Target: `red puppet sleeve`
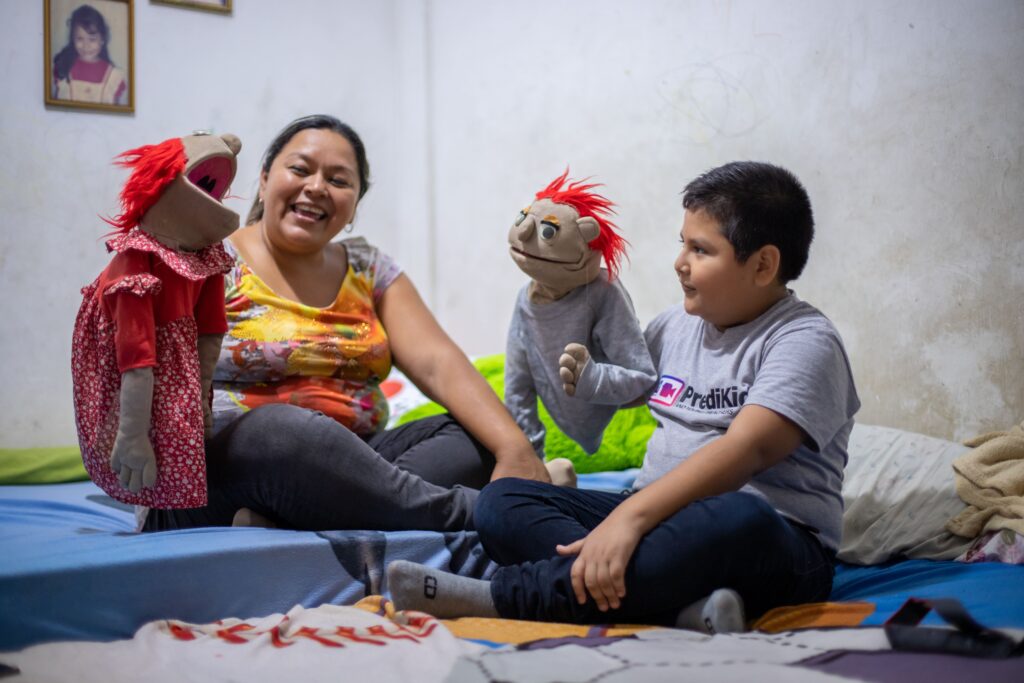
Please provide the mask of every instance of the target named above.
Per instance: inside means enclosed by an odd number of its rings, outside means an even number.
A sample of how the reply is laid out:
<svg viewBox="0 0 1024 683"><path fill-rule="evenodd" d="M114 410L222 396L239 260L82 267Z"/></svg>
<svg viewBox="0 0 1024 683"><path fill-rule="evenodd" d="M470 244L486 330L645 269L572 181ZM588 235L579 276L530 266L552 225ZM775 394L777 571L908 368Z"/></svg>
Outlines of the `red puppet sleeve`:
<svg viewBox="0 0 1024 683"><path fill-rule="evenodd" d="M104 304L115 327L115 343L118 368L121 373L134 368L157 366L155 318L153 297L161 290L161 281L151 273L150 260L147 254L133 251L116 255L107 270L102 287Z"/></svg>
<svg viewBox="0 0 1024 683"><path fill-rule="evenodd" d="M225 334L228 328L226 317L224 290L224 276L217 274L206 279L201 289L195 309L195 317L199 335L212 334Z"/></svg>

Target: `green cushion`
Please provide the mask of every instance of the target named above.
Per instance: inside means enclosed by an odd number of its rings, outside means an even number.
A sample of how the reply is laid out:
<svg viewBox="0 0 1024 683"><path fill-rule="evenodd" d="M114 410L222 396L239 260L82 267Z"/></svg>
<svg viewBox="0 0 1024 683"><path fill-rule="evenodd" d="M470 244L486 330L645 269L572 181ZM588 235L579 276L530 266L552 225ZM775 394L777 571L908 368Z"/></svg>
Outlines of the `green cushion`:
<svg viewBox="0 0 1024 683"><path fill-rule="evenodd" d="M0 449L0 485L51 484L89 480L82 462L79 449L76 445L63 447L19 449Z"/></svg>
<svg viewBox="0 0 1024 683"><path fill-rule="evenodd" d="M586 454L583 449L561 432L550 417L542 402L538 401L540 418L546 429L545 453L548 460L562 456L571 460L579 473L621 470L641 466L647 441L653 432L655 423L646 406L619 410L606 429L599 450L593 455ZM498 395L504 398L504 353L477 359L474 364ZM429 403L409 411L398 419L399 424L445 412L441 406L435 403Z"/></svg>

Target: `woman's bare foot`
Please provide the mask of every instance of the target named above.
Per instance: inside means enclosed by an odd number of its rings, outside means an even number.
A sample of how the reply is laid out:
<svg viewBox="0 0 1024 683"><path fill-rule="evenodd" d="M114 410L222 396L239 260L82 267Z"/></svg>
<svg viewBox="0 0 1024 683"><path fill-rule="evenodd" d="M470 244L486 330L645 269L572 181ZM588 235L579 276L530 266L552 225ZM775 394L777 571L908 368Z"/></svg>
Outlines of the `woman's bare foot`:
<svg viewBox="0 0 1024 683"><path fill-rule="evenodd" d="M555 458L545 463L548 472L553 484L573 488L577 488L577 476L572 462L566 458Z"/></svg>
<svg viewBox="0 0 1024 683"><path fill-rule="evenodd" d="M278 528L277 524L264 516L248 508L241 508L235 513L232 523L232 527L255 527Z"/></svg>

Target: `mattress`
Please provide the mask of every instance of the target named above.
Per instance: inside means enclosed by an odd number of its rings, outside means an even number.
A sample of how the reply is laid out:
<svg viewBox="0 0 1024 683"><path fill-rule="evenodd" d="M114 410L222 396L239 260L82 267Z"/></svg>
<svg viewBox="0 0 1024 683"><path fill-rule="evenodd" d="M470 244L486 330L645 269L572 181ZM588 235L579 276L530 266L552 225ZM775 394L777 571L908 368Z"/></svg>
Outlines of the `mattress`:
<svg viewBox="0 0 1024 683"><path fill-rule="evenodd" d="M175 619L202 624L229 616L246 619L289 610L295 606L348 605L370 595L384 594L383 570L392 560L405 559L465 575L486 578L493 570L473 532L379 531L306 532L255 528L207 528L136 534L133 509L110 498L90 481L63 484L0 487L0 651L56 640L110 640L130 638L141 625L156 619ZM629 487L636 471L580 475L582 486L613 491Z"/></svg>

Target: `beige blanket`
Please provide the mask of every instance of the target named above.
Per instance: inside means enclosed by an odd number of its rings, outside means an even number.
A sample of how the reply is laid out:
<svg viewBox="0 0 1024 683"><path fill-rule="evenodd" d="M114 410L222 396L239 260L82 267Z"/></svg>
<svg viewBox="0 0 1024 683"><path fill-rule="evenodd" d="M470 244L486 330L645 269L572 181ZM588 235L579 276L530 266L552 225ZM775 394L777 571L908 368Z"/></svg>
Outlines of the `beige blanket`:
<svg viewBox="0 0 1024 683"><path fill-rule="evenodd" d="M956 535L974 538L984 532L1005 529L1024 535L1024 421L1007 431L984 434L965 443L974 449L953 461L957 493L968 507L947 523L947 529Z"/></svg>

